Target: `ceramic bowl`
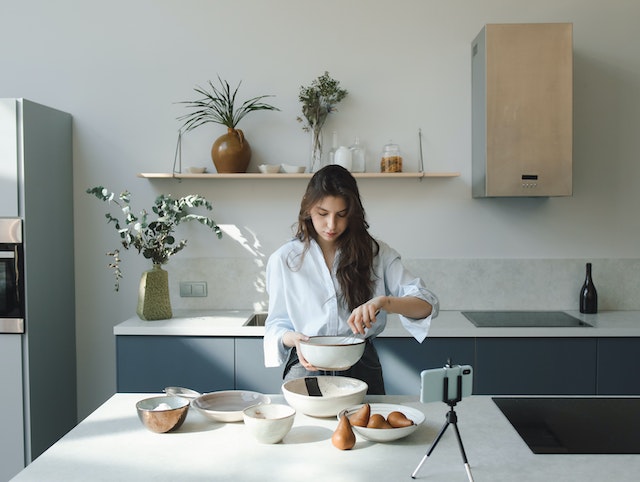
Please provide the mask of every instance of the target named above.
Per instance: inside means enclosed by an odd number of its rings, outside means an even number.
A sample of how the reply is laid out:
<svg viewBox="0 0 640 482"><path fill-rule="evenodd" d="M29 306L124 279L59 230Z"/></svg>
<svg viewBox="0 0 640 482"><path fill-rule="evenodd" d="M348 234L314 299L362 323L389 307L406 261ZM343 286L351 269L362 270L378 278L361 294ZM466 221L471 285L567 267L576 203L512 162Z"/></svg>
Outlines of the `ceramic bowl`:
<svg viewBox="0 0 640 482"><path fill-rule="evenodd" d="M206 172L206 168L204 167L188 167L187 169L189 173L197 174L201 174Z"/></svg>
<svg viewBox="0 0 640 482"><path fill-rule="evenodd" d="M355 433L370 441L379 442L387 442L397 440L405 437L416 431L419 425L423 423L425 419L425 415L420 411L414 408L402 405L378 403L370 403L371 415L378 413L382 415L386 418L391 412L396 411L402 412L405 416L413 421L413 425L406 427L386 429L352 426ZM348 418L364 405L360 404L341 411L338 415L338 420L344 412Z"/></svg>
<svg viewBox="0 0 640 482"><path fill-rule="evenodd" d="M265 173L278 173L280 170L280 165L268 164L262 164L258 166L260 172Z"/></svg>
<svg viewBox="0 0 640 482"><path fill-rule="evenodd" d="M137 401L136 406L138 417L146 428L153 432L160 433L164 433L176 430L182 425L186 417L190 404L189 400L181 397L173 396L157 396Z"/></svg>
<svg viewBox="0 0 640 482"><path fill-rule="evenodd" d="M240 390L236 391L221 391L204 394L192 400L191 405L199 412L212 420L220 422L237 422L243 420L243 410L253 405L264 404L270 403L270 397L260 393Z"/></svg>
<svg viewBox="0 0 640 482"><path fill-rule="evenodd" d="M304 173L306 169L304 166L291 165L287 164L282 164L281 167L283 172L288 173Z"/></svg>
<svg viewBox="0 0 640 482"><path fill-rule="evenodd" d="M266 444L273 444L278 443L285 437L292 427L296 413L295 409L288 405L282 404L264 404L248 407L243 412L243 419L248 431L252 434L257 441Z"/></svg>
<svg viewBox="0 0 640 482"><path fill-rule="evenodd" d="M303 414L316 417L334 417L343 409L350 407L363 401L368 387L366 383L357 379L339 376L320 376L316 377L306 377L289 380L282 385L282 391L287 403ZM310 395L308 384L316 382L320 392L318 395Z"/></svg>
<svg viewBox="0 0 640 482"><path fill-rule="evenodd" d="M302 354L306 359L310 363L321 370L334 371L346 370L355 364L361 357L364 351L365 345L365 339L352 336L311 336L308 341L300 341L300 347Z"/></svg>
<svg viewBox="0 0 640 482"><path fill-rule="evenodd" d="M176 396L192 400L202 395L201 393L187 388L179 387L167 387L163 390L167 395Z"/></svg>

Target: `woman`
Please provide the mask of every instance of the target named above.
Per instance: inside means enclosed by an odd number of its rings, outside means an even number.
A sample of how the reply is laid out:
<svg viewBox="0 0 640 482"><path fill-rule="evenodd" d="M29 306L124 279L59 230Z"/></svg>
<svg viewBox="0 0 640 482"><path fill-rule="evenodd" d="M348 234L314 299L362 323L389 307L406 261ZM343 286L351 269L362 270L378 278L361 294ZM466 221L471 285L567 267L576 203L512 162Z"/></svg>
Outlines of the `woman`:
<svg viewBox="0 0 640 482"><path fill-rule="evenodd" d="M402 265L399 254L384 243L370 236L356 181L349 171L337 165L328 165L314 174L301 201L296 237L272 254L267 265L266 276L269 306L264 339L265 366L270 367L285 364L284 379L325 374L305 360L299 349L299 342L315 335L345 335L358 333L366 335L365 351L360 361L350 369L336 374L361 379L369 385L368 394L385 394L382 370L372 339L385 329L387 313L398 313L404 327L421 343L425 338L432 318L438 315L438 301L436 296L425 288L421 280L412 276Z"/></svg>

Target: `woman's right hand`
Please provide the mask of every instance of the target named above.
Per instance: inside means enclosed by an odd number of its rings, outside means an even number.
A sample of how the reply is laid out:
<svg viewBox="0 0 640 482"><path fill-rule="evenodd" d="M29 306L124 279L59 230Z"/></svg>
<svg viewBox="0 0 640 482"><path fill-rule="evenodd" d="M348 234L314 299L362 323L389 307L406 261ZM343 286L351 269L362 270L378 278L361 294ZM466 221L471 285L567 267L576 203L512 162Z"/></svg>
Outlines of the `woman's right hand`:
<svg viewBox="0 0 640 482"><path fill-rule="evenodd" d="M297 355L300 362L305 369L309 371L318 371L319 369L308 362L304 357L300 348L300 341L308 341L309 337L303 334L298 332L288 331L283 335L282 340L285 346L292 347L296 348Z"/></svg>

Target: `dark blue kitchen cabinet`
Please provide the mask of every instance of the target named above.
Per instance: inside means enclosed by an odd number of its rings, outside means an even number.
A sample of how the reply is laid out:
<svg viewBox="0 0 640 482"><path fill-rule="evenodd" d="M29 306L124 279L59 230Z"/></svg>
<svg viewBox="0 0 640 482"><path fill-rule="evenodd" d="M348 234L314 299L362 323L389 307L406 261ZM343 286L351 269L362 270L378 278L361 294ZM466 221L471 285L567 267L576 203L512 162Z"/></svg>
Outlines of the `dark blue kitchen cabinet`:
<svg viewBox="0 0 640 482"><path fill-rule="evenodd" d="M383 368L387 394L419 395L420 389L420 372L425 369L443 367L450 357L454 364L468 364L474 367L474 394L507 395L640 395L640 377L635 375L635 367L640 366L640 338L541 337L537 338L427 338L422 344L410 337L379 337L374 340ZM238 389L257 391L263 393L281 393L282 367L264 368L262 337L116 336L117 362L117 388L119 392L161 392L165 386L182 386L203 392Z"/></svg>
<svg viewBox="0 0 640 482"><path fill-rule="evenodd" d="M166 386L181 386L203 392L234 389L234 339L225 337L142 336L116 336L117 362L117 392L161 392Z"/></svg>
<svg viewBox="0 0 640 482"><path fill-rule="evenodd" d="M420 375L422 371L426 369L443 367L449 358L455 364L474 364L474 338L427 338L421 344L412 338L395 338L377 337L374 342L383 368L386 394L402 394L419 395L421 383Z"/></svg>
<svg viewBox="0 0 640 482"><path fill-rule="evenodd" d="M502 394L521 395L592 395L596 393L597 338L548 338L476 338L476 353L474 394L483 394L498 395Z"/></svg>
<svg viewBox="0 0 640 482"><path fill-rule="evenodd" d="M615 337L611 338L599 338L598 344L597 395L640 395L640 377L637 372L640 362L640 338L624 338Z"/></svg>
<svg viewBox="0 0 640 482"><path fill-rule="evenodd" d="M264 367L264 360L263 341L262 337L239 337L235 339L235 389L256 391L261 393L274 394L281 392L283 367Z"/></svg>

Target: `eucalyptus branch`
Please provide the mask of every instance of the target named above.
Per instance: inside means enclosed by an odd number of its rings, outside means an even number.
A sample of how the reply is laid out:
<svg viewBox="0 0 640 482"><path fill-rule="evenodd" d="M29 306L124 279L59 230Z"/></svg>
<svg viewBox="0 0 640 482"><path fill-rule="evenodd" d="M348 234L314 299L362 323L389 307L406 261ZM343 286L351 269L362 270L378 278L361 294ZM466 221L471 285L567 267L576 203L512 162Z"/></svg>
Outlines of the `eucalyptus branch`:
<svg viewBox="0 0 640 482"><path fill-rule="evenodd" d="M117 195L101 186L89 188L86 192L93 195L100 200L118 206L124 217L124 221L108 212L104 215L108 224L113 224L120 238L120 243L124 249L134 248L146 258L151 260L155 264L164 264L168 262L169 258L182 250L187 245L187 240L180 240L177 244L173 233L180 223L195 221L213 230L218 238L222 238L222 231L213 219L207 216L190 212L194 208L203 208L211 212L212 208L211 203L201 196L192 194L174 200L170 195L161 194L156 199L151 211L158 217L152 221L148 221L149 213L144 209L137 215L130 209L130 193L125 191ZM115 281L115 290L119 291L119 280L123 277L120 267L119 249L106 253L114 259L109 265L114 271Z"/></svg>

